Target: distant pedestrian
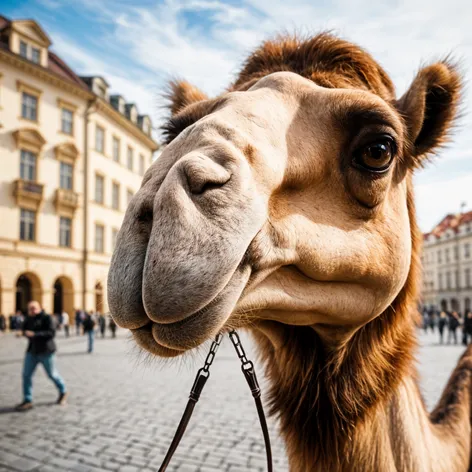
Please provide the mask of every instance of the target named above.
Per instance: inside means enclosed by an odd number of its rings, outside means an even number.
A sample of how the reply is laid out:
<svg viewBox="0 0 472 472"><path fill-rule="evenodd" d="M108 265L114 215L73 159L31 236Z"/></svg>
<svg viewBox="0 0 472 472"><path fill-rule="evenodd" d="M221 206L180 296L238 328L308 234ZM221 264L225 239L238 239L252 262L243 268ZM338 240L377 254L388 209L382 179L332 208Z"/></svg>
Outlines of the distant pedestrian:
<svg viewBox="0 0 472 472"><path fill-rule="evenodd" d="M6 319L5 315L1 314L0 315L0 332L4 333L6 330Z"/></svg>
<svg viewBox="0 0 472 472"><path fill-rule="evenodd" d="M457 333L456 331L460 324L460 319L458 313L455 311L449 315L448 338L448 344L450 344L451 340L451 336L454 340L454 344L457 344Z"/></svg>
<svg viewBox="0 0 472 472"><path fill-rule="evenodd" d="M472 341L472 313L470 310L466 310L465 315L463 329L464 344L467 345L471 343Z"/></svg>
<svg viewBox="0 0 472 472"><path fill-rule="evenodd" d="M14 316L14 327L10 329L17 331L20 331L22 328L25 318L23 313L21 310L17 310Z"/></svg>
<svg viewBox="0 0 472 472"><path fill-rule="evenodd" d="M111 332L112 336L112 338L116 338L116 324L113 319L114 318L110 317L109 326L109 328Z"/></svg>
<svg viewBox="0 0 472 472"><path fill-rule="evenodd" d="M436 311L431 311L429 314L429 326L431 330L431 331L434 335L435 329L435 328L437 321Z"/></svg>
<svg viewBox="0 0 472 472"><path fill-rule="evenodd" d="M98 320L101 337L102 338L106 337L105 336L106 324L106 319L104 315L105 314L100 314Z"/></svg>
<svg viewBox="0 0 472 472"><path fill-rule="evenodd" d="M445 311L441 311L439 317L438 323L438 327L440 338L440 344L443 344L443 338L444 330L446 326L448 323L448 317Z"/></svg>
<svg viewBox="0 0 472 472"><path fill-rule="evenodd" d="M69 314L65 311L63 311L62 314L62 325L64 329L65 335L65 337L69 337L69 321L70 323Z"/></svg>
<svg viewBox="0 0 472 472"><path fill-rule="evenodd" d="M76 334L77 336L81 334L81 328L83 320L83 311L78 309L76 309L75 312L75 316Z"/></svg>
<svg viewBox="0 0 472 472"><path fill-rule="evenodd" d="M87 334L88 338L88 345L87 352L92 354L94 346L95 326L95 322L92 314L87 314L83 322L83 326L84 334Z"/></svg>
<svg viewBox="0 0 472 472"><path fill-rule="evenodd" d="M38 363L42 364L48 376L55 384L59 392L57 404L64 405L68 394L63 380L55 366L55 356L56 346L54 341L55 331L52 317L43 311L38 301L31 301L28 305L28 315L17 336L25 336L29 340L23 368L23 402L15 407L17 411L25 411L33 408L32 383L32 378Z"/></svg>

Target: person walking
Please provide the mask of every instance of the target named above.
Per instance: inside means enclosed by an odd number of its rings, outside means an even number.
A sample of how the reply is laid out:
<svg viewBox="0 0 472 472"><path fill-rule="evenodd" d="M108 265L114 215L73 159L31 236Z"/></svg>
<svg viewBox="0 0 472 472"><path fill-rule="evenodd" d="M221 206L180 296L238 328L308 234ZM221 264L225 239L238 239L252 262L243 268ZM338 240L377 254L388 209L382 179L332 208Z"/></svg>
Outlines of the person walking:
<svg viewBox="0 0 472 472"><path fill-rule="evenodd" d="M33 401L32 378L36 368L39 363L43 365L47 375L52 380L59 392L59 396L57 400L57 404L64 405L68 396L66 386L55 365L55 358L56 346L54 341L55 331L53 321L50 315L46 314L37 301L31 301L28 305L28 315L25 320L21 329L16 336L23 336L28 338L28 345L24 361L23 372L23 402L14 408L18 411L25 411L33 408Z"/></svg>
<svg viewBox="0 0 472 472"><path fill-rule="evenodd" d="M63 311L62 314L62 325L64 329L65 337L69 338L69 325L70 321L69 314L65 311Z"/></svg>
<svg viewBox="0 0 472 472"><path fill-rule="evenodd" d="M95 322L93 317L92 314L87 314L83 322L83 326L84 334L87 334L88 338L88 345L87 352L92 354L94 346L95 326Z"/></svg>
<svg viewBox="0 0 472 472"><path fill-rule="evenodd" d="M103 338L105 337L106 321L104 314L100 314L99 317L98 321L99 323L99 328L101 336L101 338Z"/></svg>
<svg viewBox="0 0 472 472"><path fill-rule="evenodd" d="M453 311L449 316L449 324L448 329L449 327L448 336L448 344L450 344L451 338L451 336L454 340L454 344L457 344L457 335L456 331L460 324L459 314L455 311Z"/></svg>
<svg viewBox="0 0 472 472"><path fill-rule="evenodd" d="M466 310L465 313L463 329L464 331L464 344L467 345L471 342L472 342L472 313L470 310Z"/></svg>
<svg viewBox="0 0 472 472"><path fill-rule="evenodd" d="M6 330L7 325L6 323L6 319L5 315L1 314L0 315L0 332L4 333Z"/></svg>
<svg viewBox="0 0 472 472"><path fill-rule="evenodd" d="M79 336L80 334L82 322L82 311L78 309L76 309L75 312L75 317L76 335Z"/></svg>
<svg viewBox="0 0 472 472"><path fill-rule="evenodd" d="M443 344L443 338L444 330L446 326L448 323L448 317L445 311L441 311L439 317L438 323L438 327L440 338L440 344Z"/></svg>
<svg viewBox="0 0 472 472"><path fill-rule="evenodd" d="M113 319L114 318L110 317L109 324L109 328L112 334L112 338L116 338L116 324Z"/></svg>

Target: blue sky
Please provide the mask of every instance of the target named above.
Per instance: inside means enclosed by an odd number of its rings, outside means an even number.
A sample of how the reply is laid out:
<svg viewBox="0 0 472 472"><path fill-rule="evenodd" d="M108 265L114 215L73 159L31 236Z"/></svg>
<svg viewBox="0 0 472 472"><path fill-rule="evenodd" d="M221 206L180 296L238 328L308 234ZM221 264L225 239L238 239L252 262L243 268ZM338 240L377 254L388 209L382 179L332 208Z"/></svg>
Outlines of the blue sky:
<svg viewBox="0 0 472 472"><path fill-rule="evenodd" d="M112 91L121 93L128 100L136 103L141 113L149 113L157 123L163 119L160 94L170 77L184 77L212 96L218 94L230 83L247 54L263 40L281 32L311 33L328 29L365 47L391 75L399 95L406 89L420 66L451 53L459 60L467 82L472 83L472 3L468 0L398 0L373 2L369 0L253 0L237 1L197 0L165 1L82 0L75 2L59 0L2 0L0 13L12 18L32 18L38 21L52 38L54 50L78 73L103 75L111 85ZM438 156L428 168L419 172L416 178L417 205L420 225L424 231L429 230L445 213L459 211L461 201L467 201L467 209L472 209L472 91L468 85L464 99L464 115L452 144Z"/></svg>

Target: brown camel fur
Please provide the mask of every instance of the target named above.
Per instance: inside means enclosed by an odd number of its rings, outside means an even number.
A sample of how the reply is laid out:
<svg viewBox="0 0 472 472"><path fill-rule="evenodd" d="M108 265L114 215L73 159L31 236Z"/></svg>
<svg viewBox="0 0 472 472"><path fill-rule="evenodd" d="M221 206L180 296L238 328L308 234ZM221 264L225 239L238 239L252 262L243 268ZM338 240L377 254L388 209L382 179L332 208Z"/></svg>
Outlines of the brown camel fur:
<svg viewBox="0 0 472 472"><path fill-rule="evenodd" d="M168 148L146 173L142 187L129 206L118 240L109 275L109 304L117 324L131 329L136 342L151 353L166 357L182 354L225 329L248 326L257 341L271 386L268 398L272 414L279 416L292 471L426 471L448 472L469 470L471 450L471 383L472 353L468 349L456 367L436 409L429 415L420 394L414 361L420 268L421 235L416 222L411 176L445 140L457 114L461 85L456 68L446 60L421 69L407 92L398 100L389 77L363 49L328 34L320 34L310 39L282 38L265 43L249 57L234 84L222 96L211 100L185 82L174 82L169 92L172 116L164 128Z"/></svg>

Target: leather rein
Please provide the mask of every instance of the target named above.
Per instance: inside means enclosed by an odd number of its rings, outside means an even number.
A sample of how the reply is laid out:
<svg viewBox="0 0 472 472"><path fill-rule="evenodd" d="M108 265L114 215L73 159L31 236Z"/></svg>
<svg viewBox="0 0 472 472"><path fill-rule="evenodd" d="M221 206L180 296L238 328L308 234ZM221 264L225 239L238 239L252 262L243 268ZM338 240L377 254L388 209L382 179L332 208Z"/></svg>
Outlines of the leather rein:
<svg viewBox="0 0 472 472"><path fill-rule="evenodd" d="M209 370L219 346L224 336L220 333L216 337L211 346L203 367L199 369L190 393L188 402L181 419L173 439L162 464L158 472L165 472L186 430L196 404L200 397L202 391L210 375ZM241 368L248 384L255 402L266 448L267 466L268 472L273 472L271 447L269 433L261 399L261 390L258 383L253 363L247 358L239 337L235 330L231 330L229 335L238 356L241 362Z"/></svg>

